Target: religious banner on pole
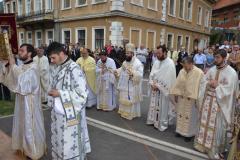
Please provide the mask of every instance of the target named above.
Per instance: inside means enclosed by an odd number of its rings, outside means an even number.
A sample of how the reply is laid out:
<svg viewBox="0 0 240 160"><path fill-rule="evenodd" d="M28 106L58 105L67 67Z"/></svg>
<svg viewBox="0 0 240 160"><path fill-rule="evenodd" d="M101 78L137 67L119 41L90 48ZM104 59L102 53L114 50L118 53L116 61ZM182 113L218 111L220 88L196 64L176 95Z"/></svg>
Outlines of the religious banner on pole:
<svg viewBox="0 0 240 160"><path fill-rule="evenodd" d="M0 47L0 58L2 59L6 59L6 54L7 56L10 50L12 52L10 53L17 54L18 52L17 34L16 24L15 15L16 14L0 14L0 35L1 33L0 40L0 44L4 44L2 45L4 46ZM7 39L10 42L6 42ZM8 37L5 36L8 35ZM5 52L7 51L8 53Z"/></svg>

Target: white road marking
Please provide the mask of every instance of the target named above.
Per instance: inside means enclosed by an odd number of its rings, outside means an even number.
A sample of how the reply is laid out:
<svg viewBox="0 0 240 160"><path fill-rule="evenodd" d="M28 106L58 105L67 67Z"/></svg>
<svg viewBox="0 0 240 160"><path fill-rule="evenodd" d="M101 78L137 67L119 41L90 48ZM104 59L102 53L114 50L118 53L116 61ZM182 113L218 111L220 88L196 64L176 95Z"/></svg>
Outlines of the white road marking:
<svg viewBox="0 0 240 160"><path fill-rule="evenodd" d="M0 119L9 118L9 117L13 117L13 113L12 115L5 116L1 116Z"/></svg>
<svg viewBox="0 0 240 160"><path fill-rule="evenodd" d="M13 114L5 116L0 116L0 120L1 119L12 117L15 115ZM44 111L49 110L49 108L44 108L46 109L41 109Z"/></svg>
<svg viewBox="0 0 240 160"><path fill-rule="evenodd" d="M148 82L150 80L148 79L143 79L143 82Z"/></svg>
<svg viewBox="0 0 240 160"><path fill-rule="evenodd" d="M128 139L136 142L140 143L165 151L185 158L197 160L205 160L209 158L204 154L198 152L194 150L190 149L177 145L163 141L141 134L125 129L112 125L109 124L98 120L87 117L87 120L88 124L95 127L109 132L114 134Z"/></svg>

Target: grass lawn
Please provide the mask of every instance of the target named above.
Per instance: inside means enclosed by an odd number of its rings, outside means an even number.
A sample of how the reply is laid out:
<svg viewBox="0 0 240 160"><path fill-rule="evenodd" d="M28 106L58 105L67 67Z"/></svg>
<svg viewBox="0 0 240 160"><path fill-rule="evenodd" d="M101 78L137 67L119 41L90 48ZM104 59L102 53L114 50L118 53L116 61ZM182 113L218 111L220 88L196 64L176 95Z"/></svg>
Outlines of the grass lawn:
<svg viewBox="0 0 240 160"><path fill-rule="evenodd" d="M14 101L8 101L0 100L0 117L3 116L5 116L13 114L14 110Z"/></svg>

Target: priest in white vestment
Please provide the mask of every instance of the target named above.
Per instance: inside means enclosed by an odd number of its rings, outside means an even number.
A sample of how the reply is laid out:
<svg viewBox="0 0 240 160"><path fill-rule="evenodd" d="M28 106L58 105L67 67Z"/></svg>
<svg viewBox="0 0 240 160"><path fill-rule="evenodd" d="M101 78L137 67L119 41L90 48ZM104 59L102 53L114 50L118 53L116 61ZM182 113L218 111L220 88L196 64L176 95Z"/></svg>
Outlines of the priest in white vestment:
<svg viewBox="0 0 240 160"><path fill-rule="evenodd" d="M114 60L110 58L107 57L107 54L105 50L104 50L99 53L100 58L97 63L96 71L97 75L97 109L100 109L104 111L111 111L115 109L116 107L116 81L114 73L114 70L116 70L116 65Z"/></svg>
<svg viewBox="0 0 240 160"><path fill-rule="evenodd" d="M37 65L33 62L32 58L35 56L35 52L33 46L29 44L24 44L20 46L19 52L19 56L20 60L22 60L24 64L17 66L15 63L15 59L10 55L8 66L7 68L2 63L0 78L1 82L9 88L13 92L16 94L15 101L15 105L13 121L12 138L12 149L18 151L23 152L23 155L30 158L34 160L40 159L44 154L46 150L45 133L44 122L42 110L41 105L41 98L39 77L39 73Z"/></svg>
<svg viewBox="0 0 240 160"><path fill-rule="evenodd" d="M127 44L126 47L126 59L118 70L115 71L115 75L120 78L119 79L117 88L119 91L119 109L118 113L124 118L131 120L136 117L140 117L141 116L141 112L140 103L142 100L142 86L143 70L143 66L141 62L134 55L134 48L135 48L133 44Z"/></svg>
<svg viewBox="0 0 240 160"><path fill-rule="evenodd" d="M167 56L167 50L165 46L166 45L160 46L159 46L157 50L156 49L157 59L152 68L149 79L149 82L151 86L151 97L149 109L148 113L147 122L148 125L152 125L160 131L165 131L168 127L168 125L173 123L175 117L173 104L170 102L170 98L169 96L170 90L174 84L176 79L176 71L174 62L168 57Z"/></svg>
<svg viewBox="0 0 240 160"><path fill-rule="evenodd" d="M86 120L85 109L85 105L87 98L87 94L86 79L82 71L79 66L68 57L64 48L63 45L57 42L52 42L47 50L47 52L53 64L57 64L57 67L55 73L53 73L54 77L52 78L51 89L49 92L49 103L53 108L51 114L52 122L51 127L52 135L51 139L52 147L52 160L66 160L70 159L77 160L85 160L86 154L91 151L88 132Z"/></svg>
<svg viewBox="0 0 240 160"><path fill-rule="evenodd" d="M207 73L205 77L205 85L201 88L200 93L202 95L203 101L200 110L199 125L198 132L195 138L194 148L202 152L206 152L210 159L224 159L224 155L222 153L228 149L229 142L231 138L231 129L233 122L235 106L236 99L238 95L238 78L237 74L233 68L226 64L226 60L227 54L225 50L221 49L216 52L214 56L216 66L212 67Z"/></svg>
<svg viewBox="0 0 240 160"><path fill-rule="evenodd" d="M33 60L38 66L39 71L40 75L40 79L41 93L41 97L42 103L46 103L47 101L47 94L49 87L49 75L50 77L49 72L49 62L47 57L45 56L44 55L44 50L43 48L39 48L35 51L37 51L37 56L34 57Z"/></svg>
<svg viewBox="0 0 240 160"><path fill-rule="evenodd" d="M174 85L170 93L172 95L176 105L175 104L177 114L176 133L177 138L181 136L185 137L185 141L191 141L192 137L194 137L197 131L198 127L198 120L199 94L199 90L201 86L202 83L203 85L203 78L204 74L202 70L193 65L193 59L191 57L187 57L182 60L183 68L180 72Z"/></svg>

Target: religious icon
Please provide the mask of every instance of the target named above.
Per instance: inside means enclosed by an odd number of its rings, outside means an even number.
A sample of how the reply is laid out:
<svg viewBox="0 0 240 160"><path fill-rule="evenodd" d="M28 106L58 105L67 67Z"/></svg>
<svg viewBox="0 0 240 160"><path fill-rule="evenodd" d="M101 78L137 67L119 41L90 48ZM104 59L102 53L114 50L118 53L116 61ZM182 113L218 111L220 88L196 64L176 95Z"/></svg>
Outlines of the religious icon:
<svg viewBox="0 0 240 160"><path fill-rule="evenodd" d="M11 38L11 29L10 25L0 25L0 33L7 33L9 37L10 40Z"/></svg>
<svg viewBox="0 0 240 160"><path fill-rule="evenodd" d="M5 33L8 35L8 41L11 51L11 53L16 54L18 53L18 44L17 35L16 22L16 18L14 13L10 13L8 14L0 14L0 34ZM1 45L1 59L2 57L3 45L2 47ZM2 38L0 39L3 39L3 37L1 36ZM3 40L1 43L3 44Z"/></svg>
<svg viewBox="0 0 240 160"><path fill-rule="evenodd" d="M8 33L6 32L4 33L0 33L0 60L8 60L9 55L12 54L11 47L9 41Z"/></svg>

